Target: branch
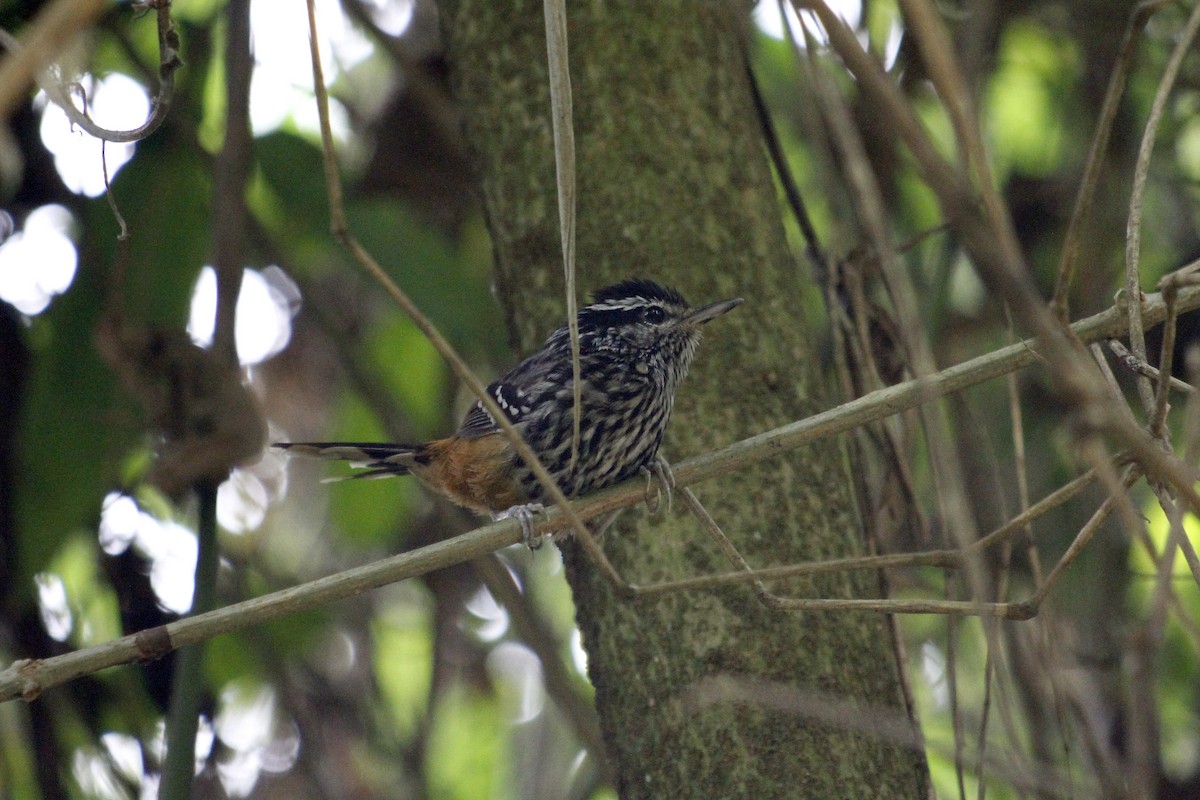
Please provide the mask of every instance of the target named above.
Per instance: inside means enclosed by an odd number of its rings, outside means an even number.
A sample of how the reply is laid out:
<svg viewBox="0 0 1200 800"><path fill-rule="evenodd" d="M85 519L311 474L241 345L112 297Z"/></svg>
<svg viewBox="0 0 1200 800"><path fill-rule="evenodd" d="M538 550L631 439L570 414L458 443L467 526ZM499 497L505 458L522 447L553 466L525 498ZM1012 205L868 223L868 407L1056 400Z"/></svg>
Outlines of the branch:
<svg viewBox="0 0 1200 800"><path fill-rule="evenodd" d="M523 538L516 520L503 520L435 544L384 559L303 584L53 658L16 661L0 673L0 702L20 697L30 702L47 689L111 666L160 658L173 649L344 599L372 589L461 563L516 543ZM824 437L832 436L1037 363L1041 358L1036 341L1025 340L942 371L923 379L890 386L813 416L676 464L672 470L679 487L718 477L767 460ZM644 479L636 478L573 502L573 510L579 519L587 519L641 502L645 495ZM1071 325L1073 333L1085 343L1121 336L1128 324L1122 309L1116 307ZM1166 319L1166 304L1160 295L1151 295L1143 303L1143 322L1153 325ZM535 522L540 533L564 529L564 511L556 506ZM1200 286L1181 288L1176 301L1180 313L1200 307Z"/></svg>

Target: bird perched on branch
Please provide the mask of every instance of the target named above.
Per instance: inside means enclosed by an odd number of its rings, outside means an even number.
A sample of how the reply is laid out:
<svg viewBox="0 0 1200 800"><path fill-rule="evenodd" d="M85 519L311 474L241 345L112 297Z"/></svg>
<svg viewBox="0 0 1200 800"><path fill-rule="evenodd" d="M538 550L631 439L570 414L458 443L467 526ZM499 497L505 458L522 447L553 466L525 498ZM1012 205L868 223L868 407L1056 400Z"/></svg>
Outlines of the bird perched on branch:
<svg viewBox="0 0 1200 800"><path fill-rule="evenodd" d="M677 290L638 278L603 288L578 313L581 388L579 434L573 455L574 386L570 338L566 324L554 331L541 348L487 388L487 392L519 432L566 496L575 497L615 484L642 472L655 471L657 454L673 405L675 393L695 354L703 325L742 303L741 297L691 308ZM417 444L337 442L281 443L274 445L302 455L349 461L366 471L351 477L376 477L411 474L425 486L464 507L499 518L513 516L521 520L527 544L534 543L530 514L541 510L549 495L486 409L477 401L470 409L458 431L450 437Z"/></svg>

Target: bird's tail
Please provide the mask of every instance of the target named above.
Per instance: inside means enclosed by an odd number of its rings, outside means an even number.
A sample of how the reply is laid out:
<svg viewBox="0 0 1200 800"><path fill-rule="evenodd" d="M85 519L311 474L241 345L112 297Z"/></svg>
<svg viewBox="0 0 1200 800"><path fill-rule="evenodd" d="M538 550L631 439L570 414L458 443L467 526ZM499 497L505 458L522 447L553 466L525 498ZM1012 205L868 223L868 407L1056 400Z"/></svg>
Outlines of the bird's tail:
<svg viewBox="0 0 1200 800"><path fill-rule="evenodd" d="M408 474L412 466L419 462L424 445L412 444L366 443L358 442L285 442L271 445L295 454L323 459L350 461L352 467L367 470L345 477L350 478L374 478Z"/></svg>

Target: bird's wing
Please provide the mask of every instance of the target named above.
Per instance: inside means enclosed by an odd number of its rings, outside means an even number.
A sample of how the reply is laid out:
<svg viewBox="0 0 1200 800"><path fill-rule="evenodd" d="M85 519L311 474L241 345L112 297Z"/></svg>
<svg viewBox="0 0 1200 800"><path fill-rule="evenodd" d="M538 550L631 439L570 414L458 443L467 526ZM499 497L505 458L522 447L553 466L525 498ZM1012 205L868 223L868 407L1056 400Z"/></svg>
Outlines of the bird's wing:
<svg viewBox="0 0 1200 800"><path fill-rule="evenodd" d="M553 402L554 389L562 382L560 374L563 367L563 346L559 343L565 336L565 326L553 334L542 348L516 366L488 387L487 391L511 423L520 429L542 403ZM457 435L466 438L476 438L498 432L499 426L478 400L469 410Z"/></svg>
<svg viewBox="0 0 1200 800"><path fill-rule="evenodd" d="M502 379L493 383L487 388L487 392L514 425L519 424L532 409L531 398L521 386ZM492 416L477 400L471 407L458 431L458 436L465 438L476 438L497 432L499 428Z"/></svg>

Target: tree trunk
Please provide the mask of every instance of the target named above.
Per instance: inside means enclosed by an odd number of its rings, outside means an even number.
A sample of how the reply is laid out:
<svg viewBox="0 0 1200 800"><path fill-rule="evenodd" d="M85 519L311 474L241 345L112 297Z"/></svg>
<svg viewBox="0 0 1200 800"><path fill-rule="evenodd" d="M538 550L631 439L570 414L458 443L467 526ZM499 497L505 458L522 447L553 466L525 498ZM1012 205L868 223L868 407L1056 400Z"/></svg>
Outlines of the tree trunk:
<svg viewBox="0 0 1200 800"><path fill-rule="evenodd" d="M692 455L811 414L829 405L809 330L818 295L788 249L749 91L742 50L748 19L730 2L569 2L569 39L578 158L578 283L586 291L635 275L677 286L693 304L742 295L745 305L710 325L691 374L681 388L664 450L669 459ZM928 780L922 752L864 733L884 714L904 719L905 707L887 620L880 615L770 612L744 587L629 602L618 600L587 558L569 544L564 549L606 743L618 774L622 798L926 797ZM512 335L522 353L531 351L565 317L542 4L459 0L441 4L456 93L480 174L495 249L498 290L510 313ZM865 549L855 520L842 448L829 440L695 490L750 563L759 566L861 554ZM678 502L669 521L652 521L642 508L628 511L601 543L626 579L640 584L731 569ZM834 725L752 698L765 681L808 698L833 696L861 711ZM871 597L879 582L861 574L781 586L781 591L835 597ZM744 681L752 700L696 705L697 688L713 677Z"/></svg>

